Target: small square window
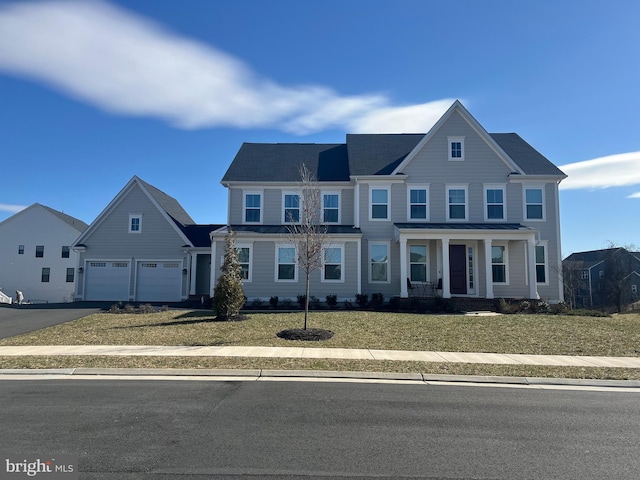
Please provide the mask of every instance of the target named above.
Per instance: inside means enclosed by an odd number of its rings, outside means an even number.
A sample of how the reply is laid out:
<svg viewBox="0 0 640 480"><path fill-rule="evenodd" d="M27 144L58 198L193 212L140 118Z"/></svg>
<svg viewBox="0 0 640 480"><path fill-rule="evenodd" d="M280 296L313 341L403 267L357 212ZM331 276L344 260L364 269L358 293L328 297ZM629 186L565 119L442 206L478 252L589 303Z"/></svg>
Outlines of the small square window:
<svg viewBox="0 0 640 480"><path fill-rule="evenodd" d="M36 251L35 256L38 258L43 258L44 256L44 246L42 245L37 245L36 247Z"/></svg>
<svg viewBox="0 0 640 480"><path fill-rule="evenodd" d="M23 255L24 253L24 247L25 249L24 245L19 245L18 250L18 254Z"/></svg>
<svg viewBox="0 0 640 480"><path fill-rule="evenodd" d="M448 137L448 157L449 161L464 161L464 137Z"/></svg>
<svg viewBox="0 0 640 480"><path fill-rule="evenodd" d="M61 257L62 258L69 258L70 256L70 247L68 246L62 246Z"/></svg>
<svg viewBox="0 0 640 480"><path fill-rule="evenodd" d="M141 215L130 215L129 220L129 233L141 233L142 223L142 219Z"/></svg>

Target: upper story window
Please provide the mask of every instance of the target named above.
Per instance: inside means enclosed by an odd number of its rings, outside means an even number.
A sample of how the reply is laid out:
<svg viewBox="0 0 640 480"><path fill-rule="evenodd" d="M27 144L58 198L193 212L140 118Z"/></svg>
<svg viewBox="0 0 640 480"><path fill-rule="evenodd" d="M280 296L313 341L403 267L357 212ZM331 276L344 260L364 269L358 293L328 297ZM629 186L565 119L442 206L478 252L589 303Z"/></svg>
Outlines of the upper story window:
<svg viewBox="0 0 640 480"><path fill-rule="evenodd" d="M20 254L20 255L24 254L24 252L25 246L23 245L19 245L18 250L18 254Z"/></svg>
<svg viewBox="0 0 640 480"><path fill-rule="evenodd" d="M324 223L339 223L340 221L339 207L340 203L340 195L337 193L323 193L323 219Z"/></svg>
<svg viewBox="0 0 640 480"><path fill-rule="evenodd" d="M70 247L68 246L62 246L61 254L61 258L69 258L70 256Z"/></svg>
<svg viewBox="0 0 640 480"><path fill-rule="evenodd" d="M581 279L584 280L588 279L589 277L589 271L587 270L582 270L581 273Z"/></svg>
<svg viewBox="0 0 640 480"><path fill-rule="evenodd" d="M244 223L261 223L262 219L262 193L244 193Z"/></svg>
<svg viewBox="0 0 640 480"><path fill-rule="evenodd" d="M370 220L389 220L389 210L390 188L386 187L381 188L370 188Z"/></svg>
<svg viewBox="0 0 640 480"><path fill-rule="evenodd" d="M283 223L300 223L300 195L296 193L283 193L283 203L284 207L283 214Z"/></svg>
<svg viewBox="0 0 640 480"><path fill-rule="evenodd" d="M467 186L447 186L447 221L465 221L468 219L467 196Z"/></svg>
<svg viewBox="0 0 640 480"><path fill-rule="evenodd" d="M323 249L323 255L322 282L344 282L344 246L328 246Z"/></svg>
<svg viewBox="0 0 640 480"><path fill-rule="evenodd" d="M241 268L241 278L246 282L251 282L252 272L252 259L251 250L252 250L250 246L236 246L237 255Z"/></svg>
<svg viewBox="0 0 640 480"><path fill-rule="evenodd" d="M485 220L505 220L505 186L485 186Z"/></svg>
<svg viewBox="0 0 640 480"><path fill-rule="evenodd" d="M448 137L448 157L449 161L464 161L464 137Z"/></svg>
<svg viewBox="0 0 640 480"><path fill-rule="evenodd" d="M296 281L296 248L292 246L276 246L276 281Z"/></svg>
<svg viewBox="0 0 640 480"><path fill-rule="evenodd" d="M43 258L44 256L44 246L42 245L38 245L36 246L35 257L39 258Z"/></svg>
<svg viewBox="0 0 640 480"><path fill-rule="evenodd" d="M428 210L428 187L411 187L409 190L409 209L408 216L410 220L423 220L425 221L429 219Z"/></svg>
<svg viewBox="0 0 640 480"><path fill-rule="evenodd" d="M370 249L370 282L377 282L388 283L390 279L389 276L389 243L378 243L372 242L369 247Z"/></svg>
<svg viewBox="0 0 640 480"><path fill-rule="evenodd" d="M545 213L543 189L542 187L524 187L525 213L525 220L545 220Z"/></svg>
<svg viewBox="0 0 640 480"><path fill-rule="evenodd" d="M638 289L636 284L632 284L631 286L631 290L633 294L634 294L638 293Z"/></svg>
<svg viewBox="0 0 640 480"><path fill-rule="evenodd" d="M142 216L140 215L129 215L129 233L141 233L142 229Z"/></svg>

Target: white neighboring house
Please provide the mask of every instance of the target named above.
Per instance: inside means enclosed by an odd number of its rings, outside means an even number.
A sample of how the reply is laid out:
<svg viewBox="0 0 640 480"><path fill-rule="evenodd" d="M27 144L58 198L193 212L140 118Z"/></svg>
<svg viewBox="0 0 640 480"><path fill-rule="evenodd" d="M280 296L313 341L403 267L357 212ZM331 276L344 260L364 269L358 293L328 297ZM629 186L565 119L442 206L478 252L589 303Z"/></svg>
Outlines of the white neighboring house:
<svg viewBox="0 0 640 480"><path fill-rule="evenodd" d="M14 299L16 290L23 291L25 302L42 302L55 303L70 302L74 300L74 294L78 254L71 249L74 241L88 226L85 222L43 205L36 203L0 223L0 287L5 296Z"/></svg>

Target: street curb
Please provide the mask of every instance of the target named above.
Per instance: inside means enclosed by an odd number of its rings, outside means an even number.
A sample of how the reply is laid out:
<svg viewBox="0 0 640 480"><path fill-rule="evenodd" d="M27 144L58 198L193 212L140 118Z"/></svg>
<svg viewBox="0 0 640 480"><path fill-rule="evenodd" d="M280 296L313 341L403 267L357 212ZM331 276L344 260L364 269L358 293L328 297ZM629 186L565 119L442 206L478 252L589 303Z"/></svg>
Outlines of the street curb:
<svg viewBox="0 0 640 480"><path fill-rule="evenodd" d="M163 377L202 377L210 379L214 377L226 378L279 379L332 379L377 380L432 383L487 384L540 386L561 386L627 388L640 388L640 380L615 380L526 377L461 375L381 372L329 371L307 370L228 369L163 369L141 368L62 368L60 369L0 369L0 376L37 376L76 376Z"/></svg>

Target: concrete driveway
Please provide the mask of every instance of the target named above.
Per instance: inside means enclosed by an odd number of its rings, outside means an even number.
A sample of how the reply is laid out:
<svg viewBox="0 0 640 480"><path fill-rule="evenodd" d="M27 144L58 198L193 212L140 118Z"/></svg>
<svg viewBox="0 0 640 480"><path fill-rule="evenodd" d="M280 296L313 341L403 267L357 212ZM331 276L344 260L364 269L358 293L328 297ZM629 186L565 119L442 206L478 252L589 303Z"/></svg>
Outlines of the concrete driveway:
<svg viewBox="0 0 640 480"><path fill-rule="evenodd" d="M25 305L20 306L0 304L0 338L6 338L30 332L77 319L100 311L109 307L101 303L87 302L77 302L75 303L53 304Z"/></svg>

